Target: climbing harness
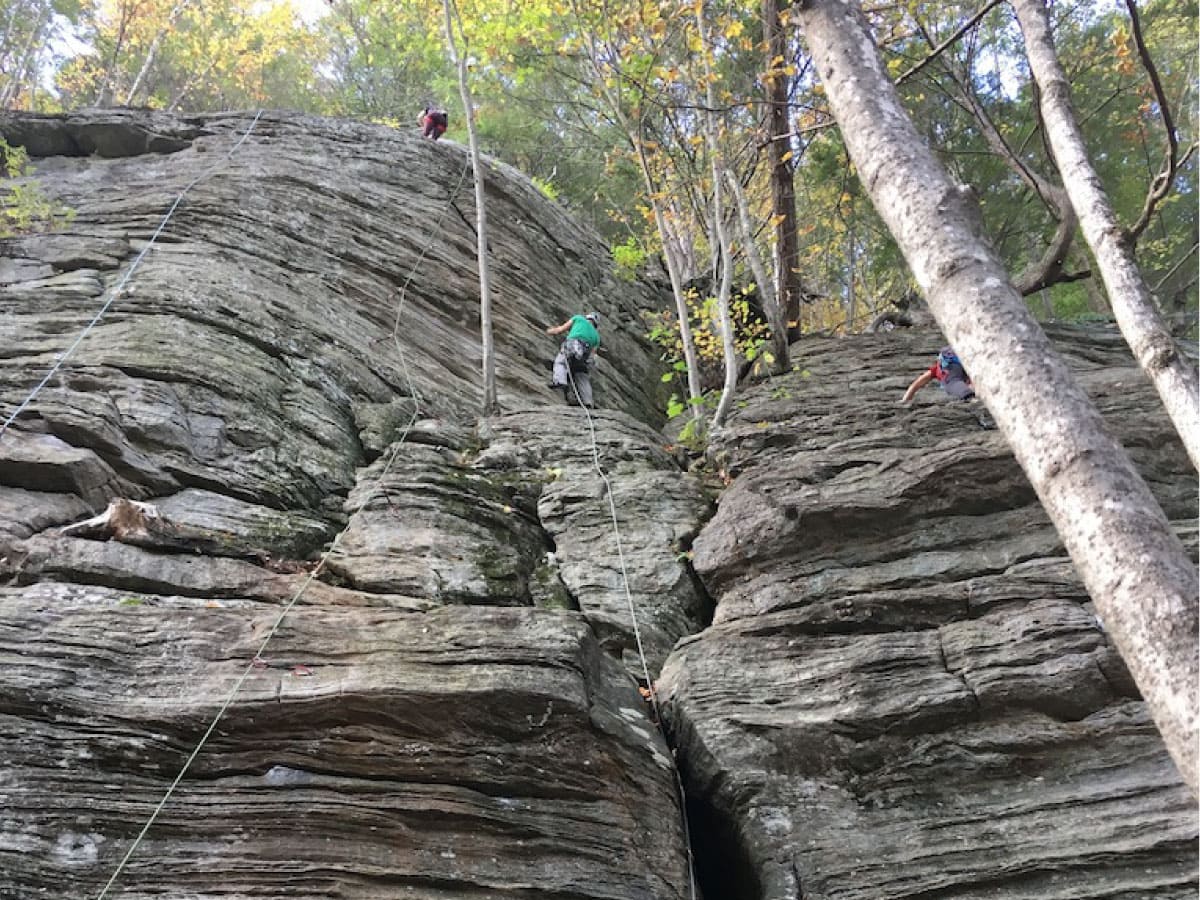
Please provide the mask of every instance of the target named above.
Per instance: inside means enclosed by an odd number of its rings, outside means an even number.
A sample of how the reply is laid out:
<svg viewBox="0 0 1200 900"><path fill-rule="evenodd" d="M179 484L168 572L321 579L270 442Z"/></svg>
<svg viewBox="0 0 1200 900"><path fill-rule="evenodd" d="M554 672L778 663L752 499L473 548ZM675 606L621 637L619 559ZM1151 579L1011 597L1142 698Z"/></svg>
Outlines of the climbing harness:
<svg viewBox="0 0 1200 900"><path fill-rule="evenodd" d="M126 284L163 231L184 198L195 185L212 174L232 157L254 130L264 111L259 109L247 129L226 155L189 182L174 200L146 245L142 249L91 320L82 330L71 345L61 354L43 378L0 426L0 440L16 418L25 410L99 322L121 293Z"/></svg>
<svg viewBox="0 0 1200 900"><path fill-rule="evenodd" d="M263 658L263 653L289 613L324 568L349 530L349 526L338 533L296 592L279 613L264 639L221 705L212 720L162 798L130 846L96 899L104 899L161 813L239 692L251 672L268 667ZM409 395L414 401L413 411L393 445L391 453L374 486L351 516L359 512L384 493L384 484L413 426L419 417L421 401L414 384L398 335L407 289L438 234L447 206L437 221L428 241L395 297L397 302L392 338L399 357L401 373L407 383ZM466 171L465 165L454 193L460 188Z"/></svg>
<svg viewBox="0 0 1200 900"><path fill-rule="evenodd" d="M654 721L665 741L666 737L654 682L650 675L634 601L631 592L612 485L601 463L593 416L590 408L583 403L573 372L568 368L568 379L580 408L584 411L590 434L592 458L595 470L605 486L623 588L632 624L635 641L646 685L644 696L648 696L654 715ZM686 805L686 795L680 772L672 753L671 766L679 796L681 822L688 865L690 900L697 900L694 863Z"/></svg>

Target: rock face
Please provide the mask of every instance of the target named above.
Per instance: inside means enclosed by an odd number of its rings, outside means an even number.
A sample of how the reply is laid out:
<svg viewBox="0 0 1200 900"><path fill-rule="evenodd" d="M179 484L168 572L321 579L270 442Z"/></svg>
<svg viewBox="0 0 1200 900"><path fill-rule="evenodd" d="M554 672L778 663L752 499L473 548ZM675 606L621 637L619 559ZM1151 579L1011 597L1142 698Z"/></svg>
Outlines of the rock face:
<svg viewBox="0 0 1200 900"><path fill-rule="evenodd" d="M695 566L718 603L713 627L677 647L659 683L695 815L714 842L697 854L709 883L731 898L990 898L1193 897L1197 874L1195 804L1175 770L1060 543L997 431L982 430L975 408L927 388L912 411L894 405L907 384L937 353L937 335L896 333L801 345L803 370L752 392L712 450L734 481L694 545ZM1111 337L1063 332L1058 341L1194 549L1195 475L1145 381Z"/></svg>
<svg viewBox="0 0 1200 900"><path fill-rule="evenodd" d="M615 280L604 247L514 172L494 164L488 174L501 415L481 423L473 197L463 148L374 127L278 114L193 117L102 111L0 119L0 133L31 150L43 188L76 213L64 231L4 241L0 269L0 414L14 410L122 281L106 314L0 441L0 899L99 895L193 751L200 749L108 897L727 899L1194 897L1197 859L1194 809L1049 524L999 436L929 390L914 411L893 403L940 342L928 331L801 344L804 370L751 389L710 454L728 485L713 516L713 481L683 471L658 432L658 364L639 317L658 302L650 286ZM1196 481L1149 388L1111 336L1063 333L1062 344L1193 546ZM598 309L610 361L601 361L595 413L564 407L545 384L555 344L541 329L583 309ZM700 888L693 891L676 776L684 781ZM658 696L670 747L637 686L659 674ZM192 184L150 249L164 212ZM141 509L150 523L113 521Z"/></svg>
<svg viewBox="0 0 1200 900"><path fill-rule="evenodd" d="M644 421L656 420L657 360L641 336L639 312L655 301L648 287L614 280L605 249L517 174L496 165L488 176L502 417L476 429L479 370L472 195L464 150L380 128L279 115L190 118L108 113L5 119L0 130L35 153L43 188L76 213L67 230L7 241L0 271L0 399L7 417L126 275L175 197L199 177L102 320L0 442L0 653L7 669L0 693L0 897L93 896L100 891L228 697L234 700L113 888L121 896L686 898L687 850L672 758L637 691L637 630L656 673L674 641L708 623L708 602L680 554L710 509L698 481L682 473ZM583 411L552 405L547 366L556 345L541 329L594 307L612 360L596 377L598 459L616 497L630 590L625 596L606 496ZM104 525L62 532L118 498L150 504L155 526L124 533Z"/></svg>

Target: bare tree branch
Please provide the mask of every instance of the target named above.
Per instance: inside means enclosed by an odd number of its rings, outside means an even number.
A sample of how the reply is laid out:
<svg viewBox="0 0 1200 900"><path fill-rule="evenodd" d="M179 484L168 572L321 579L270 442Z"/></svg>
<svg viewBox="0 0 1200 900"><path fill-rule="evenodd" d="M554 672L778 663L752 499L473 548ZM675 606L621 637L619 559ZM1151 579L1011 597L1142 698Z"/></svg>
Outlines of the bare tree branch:
<svg viewBox="0 0 1200 900"><path fill-rule="evenodd" d="M948 38L932 49L930 53L921 61L895 79L894 83L898 86L920 71L939 56L982 20L985 15L1002 2L1002 0L991 0Z"/></svg>
<svg viewBox="0 0 1200 900"><path fill-rule="evenodd" d="M1171 269L1151 288L1152 292L1157 295L1168 280L1175 275L1185 262L1187 262L1200 248L1200 243L1197 243L1173 265Z"/></svg>
<svg viewBox="0 0 1200 900"><path fill-rule="evenodd" d="M1033 170L1009 144L975 93L969 74L951 62L945 62L944 66L957 90L955 101L961 104L975 119L987 144L1044 203L1057 223L1055 232L1041 256L1013 278L1014 285L1024 296L1065 279L1063 268L1078 225L1078 219L1066 192L1061 185ZM926 41L933 45L932 36L919 21L918 26ZM1044 134L1045 128L1037 128L1035 132ZM1054 158L1047 147L1047 158Z"/></svg>
<svg viewBox="0 0 1200 900"><path fill-rule="evenodd" d="M1145 44L1135 0L1124 0L1130 15L1131 30L1139 57L1152 85L1163 123L1167 144L1166 154L1159 174L1153 179L1141 213L1137 221L1124 231L1124 237L1131 245L1135 244L1148 225L1158 205L1169 194L1175 173L1180 163L1178 157L1179 147L1175 126L1167 97L1157 70Z"/></svg>

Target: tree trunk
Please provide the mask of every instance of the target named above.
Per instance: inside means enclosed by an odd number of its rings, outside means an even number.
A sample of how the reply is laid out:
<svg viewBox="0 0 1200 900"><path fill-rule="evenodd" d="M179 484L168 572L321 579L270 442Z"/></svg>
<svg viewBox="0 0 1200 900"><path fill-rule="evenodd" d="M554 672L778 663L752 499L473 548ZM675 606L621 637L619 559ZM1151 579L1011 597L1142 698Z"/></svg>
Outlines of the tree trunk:
<svg viewBox="0 0 1200 900"><path fill-rule="evenodd" d="M1200 469L1200 389L1195 368L1179 350L1150 293L1096 173L1091 164L1071 104L1069 84L1056 55L1043 0L1012 0L1025 40L1031 71L1040 89L1042 114L1053 153L1064 178L1064 185L1078 213L1084 235L1097 261L1117 323L1144 372L1149 376L1186 447L1194 466Z"/></svg>
<svg viewBox="0 0 1200 900"><path fill-rule="evenodd" d="M0 108L7 108L14 103L20 95L23 84L27 79L31 88L36 85L39 74L37 70L40 47L44 39L43 30L49 23L53 11L48 5L39 15L18 55L13 60L10 79L0 94Z"/></svg>
<svg viewBox="0 0 1200 900"><path fill-rule="evenodd" d="M705 132L711 158L714 230L718 240L721 278L717 296L717 307L721 327L725 375L721 398L713 417L713 428L721 427L727 417L737 386L738 365L730 309L730 300L733 267L730 240L725 219L723 182L726 176L726 166L721 151L716 116L717 105L707 32L704 16L704 3L698 2L695 9L706 78L706 109L704 113Z"/></svg>
<svg viewBox="0 0 1200 900"><path fill-rule="evenodd" d="M704 414L701 405L701 389L698 364L681 274L683 262L668 224L641 134L642 120L631 121L620 100L606 85L602 59L611 61L620 55L598 46L596 34L588 34L590 49L588 60L596 77L595 84L613 118L622 129L637 159L661 243L676 306L688 384L689 404L697 430L702 428ZM575 8L576 18L580 18L579 9Z"/></svg>
<svg viewBox="0 0 1200 900"><path fill-rule="evenodd" d="M110 58L99 75L95 105L104 107L111 106L116 92L116 81L120 68L119 64L131 18L133 14L133 9L123 1L120 5L120 15L118 28Z"/></svg>
<svg viewBox="0 0 1200 900"><path fill-rule="evenodd" d="M480 155L475 127L475 112L467 78L467 68L465 56L459 53L454 34L452 0L443 0L446 39L451 58L457 70L460 94L467 126L475 189L477 246L480 293L480 312L483 392L482 416L495 416L499 410L497 399L495 365L491 319L490 284L488 261L484 169Z"/></svg>
<svg viewBox="0 0 1200 900"><path fill-rule="evenodd" d="M726 170L727 180L734 197L745 254L759 290L762 305L771 333L770 351L773 358L768 364L768 370L774 374L781 374L791 368L788 357L787 325L782 305L775 290L775 285L769 277L755 241L748 203L741 185L736 176L731 170ZM781 346L784 356L781 364L778 354Z"/></svg>
<svg viewBox="0 0 1200 900"><path fill-rule="evenodd" d="M1067 193L1061 185L1043 176L1034 169L1011 147L979 100L969 71L965 72L948 61L945 67L956 87L963 104L968 107L989 147L1044 203L1057 224L1054 234L1040 257L1030 263L1013 281L1019 292L1025 297L1057 282L1063 277L1065 259L1073 243L1078 225L1078 220Z"/></svg>
<svg viewBox="0 0 1200 900"><path fill-rule="evenodd" d="M768 71L771 75L768 90L769 123L767 149L772 199L772 212L776 222L776 269L778 280L775 290L784 330L778 334L772 322L773 344L779 373L789 369L787 326L789 322L799 323L802 286L799 271L799 244L793 167L787 154L791 148L789 135L791 131L788 110L788 81L783 68L787 62L787 38L780 22L780 11L790 6L790 0L763 0L762 11L763 25L768 48Z"/></svg>
<svg viewBox="0 0 1200 900"><path fill-rule="evenodd" d="M171 32L179 16L190 4L191 0L181 0L173 8L169 14L166 22L156 33L148 50L147 55L132 85L129 89L123 103L127 106L132 106L137 93L155 60L163 38Z"/></svg>
<svg viewBox="0 0 1200 900"><path fill-rule="evenodd" d="M703 420L704 413L700 402L702 395L695 344L690 325L689 312L681 275L681 264L675 247L673 235L669 232L665 215L656 194L656 187L651 169L639 135L630 129L628 137L638 157L649 201L663 248L664 257L675 301L688 383L689 405L692 417L699 427Z"/></svg>
<svg viewBox="0 0 1200 900"><path fill-rule="evenodd" d="M846 237L847 249L847 270L846 319L845 331L847 335L854 333L857 315L857 298L855 278L856 274L857 254L856 238L853 228L848 224Z"/></svg>
<svg viewBox="0 0 1200 900"><path fill-rule="evenodd" d="M801 22L832 109L863 184L903 252L940 326L963 360L1063 540L1117 648L1129 666L1174 759L1194 792L1197 784L1198 583L1196 569L1140 475L1030 314L983 233L978 207L969 190L954 186L906 114L878 55L861 12L845 0L808 0L801 9Z"/></svg>

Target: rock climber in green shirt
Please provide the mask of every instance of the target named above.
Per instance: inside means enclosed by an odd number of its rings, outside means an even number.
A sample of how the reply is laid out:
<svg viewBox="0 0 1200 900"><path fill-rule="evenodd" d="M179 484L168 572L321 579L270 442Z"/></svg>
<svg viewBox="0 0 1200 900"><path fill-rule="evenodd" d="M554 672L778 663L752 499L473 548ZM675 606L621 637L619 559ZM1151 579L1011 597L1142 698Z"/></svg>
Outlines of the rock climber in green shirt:
<svg viewBox="0 0 1200 900"><path fill-rule="evenodd" d="M548 335L567 334L553 363L552 389L562 389L569 403L575 393L571 388L572 381L581 402L590 409L593 405L593 394L590 379L591 370L595 365L595 351L599 349L600 339L597 328L598 314L593 312L585 315L574 315L563 323L546 329Z"/></svg>

